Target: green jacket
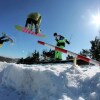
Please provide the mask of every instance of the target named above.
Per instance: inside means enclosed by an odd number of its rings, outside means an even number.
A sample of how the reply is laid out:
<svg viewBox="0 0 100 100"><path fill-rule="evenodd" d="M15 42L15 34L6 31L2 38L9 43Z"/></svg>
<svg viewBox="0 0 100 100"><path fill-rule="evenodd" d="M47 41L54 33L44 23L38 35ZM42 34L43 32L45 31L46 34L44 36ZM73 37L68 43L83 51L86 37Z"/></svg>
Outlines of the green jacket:
<svg viewBox="0 0 100 100"><path fill-rule="evenodd" d="M38 22L37 23L39 26L40 24L42 19L40 14L36 12L34 13L30 13L28 16L28 18L30 18Z"/></svg>

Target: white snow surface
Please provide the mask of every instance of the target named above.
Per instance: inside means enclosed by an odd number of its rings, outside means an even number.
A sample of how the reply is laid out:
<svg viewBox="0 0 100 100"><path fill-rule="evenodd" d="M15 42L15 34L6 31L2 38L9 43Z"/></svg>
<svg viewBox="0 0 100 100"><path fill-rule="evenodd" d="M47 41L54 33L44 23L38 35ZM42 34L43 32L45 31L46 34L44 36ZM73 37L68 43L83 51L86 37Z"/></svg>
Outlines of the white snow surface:
<svg viewBox="0 0 100 100"><path fill-rule="evenodd" d="M70 64L51 64L31 65L27 65L10 63L0 62L0 100L100 100L100 66L95 66L91 65L85 66L73 66Z"/></svg>

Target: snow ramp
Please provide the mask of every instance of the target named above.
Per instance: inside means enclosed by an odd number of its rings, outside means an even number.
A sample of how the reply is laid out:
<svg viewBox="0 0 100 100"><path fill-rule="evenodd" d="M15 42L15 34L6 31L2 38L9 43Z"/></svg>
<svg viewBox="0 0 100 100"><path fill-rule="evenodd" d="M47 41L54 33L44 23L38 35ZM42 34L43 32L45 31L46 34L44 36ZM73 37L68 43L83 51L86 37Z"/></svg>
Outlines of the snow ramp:
<svg viewBox="0 0 100 100"><path fill-rule="evenodd" d="M73 66L69 64L65 65L67 64L43 65L30 65L14 64L0 63L0 69L2 69L0 76L1 75L2 75L1 84L7 88L9 88L13 90L11 91L16 91L21 94L23 94L20 99L16 99L16 98L13 100L100 100L100 67L96 66L90 66L82 68L78 67L76 68ZM10 99L3 99L6 100L12 100ZM1 94L0 96L1 98Z"/></svg>

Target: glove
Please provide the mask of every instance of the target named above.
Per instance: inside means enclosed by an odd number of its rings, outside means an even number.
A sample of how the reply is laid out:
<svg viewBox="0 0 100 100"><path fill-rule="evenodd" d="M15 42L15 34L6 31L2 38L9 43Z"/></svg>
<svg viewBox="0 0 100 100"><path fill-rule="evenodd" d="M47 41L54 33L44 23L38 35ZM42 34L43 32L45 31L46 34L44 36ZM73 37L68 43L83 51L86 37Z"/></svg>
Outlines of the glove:
<svg viewBox="0 0 100 100"><path fill-rule="evenodd" d="M66 40L66 43L69 44L70 44L70 42Z"/></svg>

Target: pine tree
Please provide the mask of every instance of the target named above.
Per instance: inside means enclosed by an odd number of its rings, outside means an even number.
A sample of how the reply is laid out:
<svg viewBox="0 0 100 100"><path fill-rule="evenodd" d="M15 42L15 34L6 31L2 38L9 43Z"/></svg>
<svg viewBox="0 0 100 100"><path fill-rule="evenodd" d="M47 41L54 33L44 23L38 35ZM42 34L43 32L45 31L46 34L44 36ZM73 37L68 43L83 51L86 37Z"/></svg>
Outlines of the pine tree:
<svg viewBox="0 0 100 100"><path fill-rule="evenodd" d="M22 59L21 57L17 62L17 64L21 64L20 63L22 64L24 61L23 57Z"/></svg>
<svg viewBox="0 0 100 100"><path fill-rule="evenodd" d="M33 63L38 63L39 61L39 52L37 52L36 49L32 55L32 59L31 59Z"/></svg>
<svg viewBox="0 0 100 100"><path fill-rule="evenodd" d="M90 41L91 45L92 45L90 51L92 59L94 59L98 61L100 61L100 38L96 37L95 36L95 40Z"/></svg>
<svg viewBox="0 0 100 100"><path fill-rule="evenodd" d="M39 61L39 52L38 52L35 50L32 54L24 59L23 58L19 59L17 63L28 64L38 63Z"/></svg>
<svg viewBox="0 0 100 100"><path fill-rule="evenodd" d="M42 55L44 59L44 61L46 61L50 60L50 61L54 59L54 50L49 49L51 50L47 51L48 50L43 50Z"/></svg>

